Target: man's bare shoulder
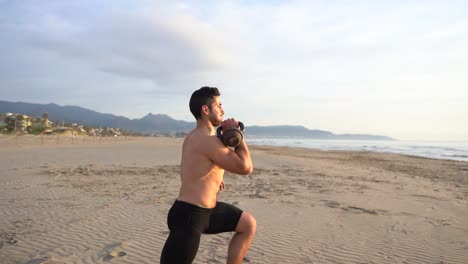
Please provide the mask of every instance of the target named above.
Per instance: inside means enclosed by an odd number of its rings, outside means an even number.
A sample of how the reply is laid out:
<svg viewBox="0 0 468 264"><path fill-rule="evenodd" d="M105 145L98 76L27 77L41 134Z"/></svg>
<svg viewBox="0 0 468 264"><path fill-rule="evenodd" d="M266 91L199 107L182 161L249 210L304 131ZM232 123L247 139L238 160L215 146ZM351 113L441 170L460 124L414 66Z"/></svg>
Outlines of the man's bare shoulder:
<svg viewBox="0 0 468 264"><path fill-rule="evenodd" d="M217 148L224 147L224 146L217 136L195 129L194 129L187 135L184 141L184 146L192 148L200 149L205 150L212 150Z"/></svg>

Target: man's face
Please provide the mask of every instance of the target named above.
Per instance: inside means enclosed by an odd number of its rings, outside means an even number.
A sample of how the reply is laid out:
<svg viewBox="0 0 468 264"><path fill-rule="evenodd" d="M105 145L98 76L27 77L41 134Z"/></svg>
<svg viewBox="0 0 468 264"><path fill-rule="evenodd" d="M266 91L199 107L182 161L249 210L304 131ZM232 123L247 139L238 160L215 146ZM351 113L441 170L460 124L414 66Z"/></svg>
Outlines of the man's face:
<svg viewBox="0 0 468 264"><path fill-rule="evenodd" d="M214 99L214 100L210 106L210 110L208 116L209 120L212 124L214 126L219 126L221 123L223 118L224 112L223 108L222 107L221 101L219 96L215 96Z"/></svg>

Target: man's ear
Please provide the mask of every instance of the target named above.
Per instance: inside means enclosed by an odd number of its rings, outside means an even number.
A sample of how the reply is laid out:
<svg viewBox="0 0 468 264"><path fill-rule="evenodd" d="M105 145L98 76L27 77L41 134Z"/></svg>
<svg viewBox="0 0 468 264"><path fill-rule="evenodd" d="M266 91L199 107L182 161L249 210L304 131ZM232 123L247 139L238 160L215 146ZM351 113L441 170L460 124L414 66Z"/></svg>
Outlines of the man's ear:
<svg viewBox="0 0 468 264"><path fill-rule="evenodd" d="M203 105L202 108L202 114L208 115L209 111L209 107L207 105Z"/></svg>

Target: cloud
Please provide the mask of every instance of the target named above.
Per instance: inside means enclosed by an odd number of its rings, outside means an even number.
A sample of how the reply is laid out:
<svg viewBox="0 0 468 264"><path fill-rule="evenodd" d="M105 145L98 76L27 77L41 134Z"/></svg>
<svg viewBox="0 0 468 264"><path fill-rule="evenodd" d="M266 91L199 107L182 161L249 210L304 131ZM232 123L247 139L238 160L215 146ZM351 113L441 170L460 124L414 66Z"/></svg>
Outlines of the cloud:
<svg viewBox="0 0 468 264"><path fill-rule="evenodd" d="M29 44L33 47L44 49L59 54L65 58L84 62L101 71L129 77L151 79L157 87L173 88L193 80L200 74L206 71L228 67L230 62L229 56L223 48L223 33L214 31L209 25L198 20L189 14L181 12L166 14L161 9L150 8L144 12L129 13L121 12L109 12L101 14L97 17L80 17L78 21L70 21L59 14L44 14L38 17L35 26L26 33L30 36ZM80 23L90 18L93 23Z"/></svg>

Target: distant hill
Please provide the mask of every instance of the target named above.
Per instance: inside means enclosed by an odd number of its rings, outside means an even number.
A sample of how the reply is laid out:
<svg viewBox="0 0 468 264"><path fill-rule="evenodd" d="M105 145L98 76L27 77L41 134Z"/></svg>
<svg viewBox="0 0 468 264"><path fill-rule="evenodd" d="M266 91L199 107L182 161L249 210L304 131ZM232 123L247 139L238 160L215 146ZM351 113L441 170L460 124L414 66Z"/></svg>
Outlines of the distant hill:
<svg viewBox="0 0 468 264"><path fill-rule="evenodd" d="M283 125L281 126L254 126L248 127L248 136L257 137L268 137L273 138L292 137L305 138L328 139L337 139L360 140L393 140L395 139L385 136L375 135L361 134L334 134L330 132L321 130L312 130L308 129L303 126L291 126Z"/></svg>
<svg viewBox="0 0 468 264"><path fill-rule="evenodd" d="M325 138L331 138L336 135L330 132L319 130L310 130L302 126L293 126L281 125L279 126L254 126L248 127L248 131L249 135L261 136L272 137L283 137L293 135L297 137L302 137Z"/></svg>
<svg viewBox="0 0 468 264"><path fill-rule="evenodd" d="M40 117L44 113L48 113L50 121L57 122L74 123L96 127L110 127L149 134L162 134L184 132L191 130L195 126L195 122L177 121L166 115L154 115L150 113L141 119L130 119L122 116L118 116L111 114L105 114L77 106L60 106L56 104L38 104L18 102L9 102L0 100L0 113L8 113L6 112L18 113Z"/></svg>
<svg viewBox="0 0 468 264"><path fill-rule="evenodd" d="M149 134L167 134L184 133L188 132L196 126L195 122L191 122L176 120L165 114L149 114L140 119L130 119L125 117L102 113L76 106L61 106L53 103L47 104L39 104L19 102L9 102L0 100L0 113L18 113L40 117L44 113L48 113L50 121L56 122L75 123L97 127L110 127ZM325 139L342 139L395 140L389 137L377 135L362 135L350 134L338 135L327 131L319 130L311 130L301 126L247 126L248 135L254 137L295 137Z"/></svg>

